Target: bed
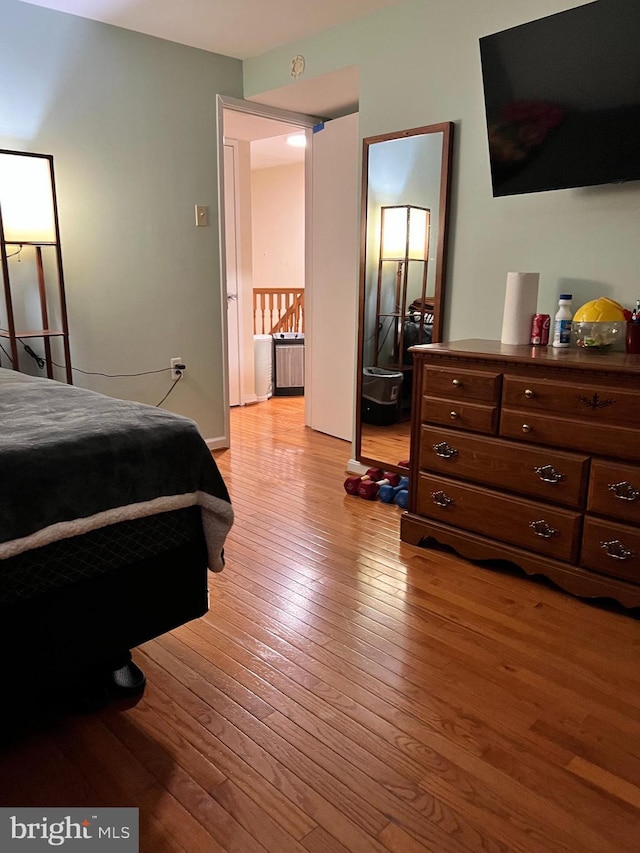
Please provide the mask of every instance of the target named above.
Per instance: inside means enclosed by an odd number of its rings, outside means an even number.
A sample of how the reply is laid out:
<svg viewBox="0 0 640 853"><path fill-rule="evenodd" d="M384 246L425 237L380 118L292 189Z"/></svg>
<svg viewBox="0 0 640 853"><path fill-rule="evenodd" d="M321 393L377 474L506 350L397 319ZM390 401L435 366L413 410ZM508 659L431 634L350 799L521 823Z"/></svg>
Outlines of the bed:
<svg viewBox="0 0 640 853"><path fill-rule="evenodd" d="M139 694L144 686L144 675L131 660L130 649L204 614L208 608L208 575L224 568L224 542L234 519L228 491L213 458L193 421L151 406L115 399L85 389L0 368L0 660L6 705L49 695L99 705L113 695Z"/></svg>

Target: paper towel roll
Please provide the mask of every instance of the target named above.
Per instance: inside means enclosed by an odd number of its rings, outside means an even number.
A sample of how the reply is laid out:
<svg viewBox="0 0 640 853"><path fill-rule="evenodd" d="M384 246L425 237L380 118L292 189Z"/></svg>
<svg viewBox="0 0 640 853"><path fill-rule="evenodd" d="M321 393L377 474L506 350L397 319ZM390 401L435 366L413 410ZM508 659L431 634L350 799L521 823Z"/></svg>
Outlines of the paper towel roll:
<svg viewBox="0 0 640 853"><path fill-rule="evenodd" d="M532 317L537 312L539 273L508 272L507 277L501 343L513 345L525 345L530 343Z"/></svg>

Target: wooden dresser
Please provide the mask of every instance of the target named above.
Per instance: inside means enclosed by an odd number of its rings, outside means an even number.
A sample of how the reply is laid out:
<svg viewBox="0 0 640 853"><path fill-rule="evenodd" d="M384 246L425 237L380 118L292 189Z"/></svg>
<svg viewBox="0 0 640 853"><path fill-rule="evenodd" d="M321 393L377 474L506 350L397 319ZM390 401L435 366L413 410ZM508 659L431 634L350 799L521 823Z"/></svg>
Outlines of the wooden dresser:
<svg viewBox="0 0 640 853"><path fill-rule="evenodd" d="M491 341L469 340L412 347L415 361L409 505L401 521L401 540L418 546L433 540L451 546L461 555L472 560L508 560L528 573L545 575L566 591L585 597L610 597L627 607L640 607L640 356L617 353L600 354L550 347L510 346Z"/></svg>

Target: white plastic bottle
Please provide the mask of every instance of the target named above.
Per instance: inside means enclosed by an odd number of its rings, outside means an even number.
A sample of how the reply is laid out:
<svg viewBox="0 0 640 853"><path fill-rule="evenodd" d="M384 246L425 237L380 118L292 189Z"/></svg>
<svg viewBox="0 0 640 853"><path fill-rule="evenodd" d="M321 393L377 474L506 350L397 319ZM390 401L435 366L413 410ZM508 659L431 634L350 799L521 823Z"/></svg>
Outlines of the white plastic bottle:
<svg viewBox="0 0 640 853"><path fill-rule="evenodd" d="M561 294L559 298L559 305L558 310L555 316L554 331L552 345L555 347L569 347L571 338L572 308L571 310L572 300L572 294Z"/></svg>

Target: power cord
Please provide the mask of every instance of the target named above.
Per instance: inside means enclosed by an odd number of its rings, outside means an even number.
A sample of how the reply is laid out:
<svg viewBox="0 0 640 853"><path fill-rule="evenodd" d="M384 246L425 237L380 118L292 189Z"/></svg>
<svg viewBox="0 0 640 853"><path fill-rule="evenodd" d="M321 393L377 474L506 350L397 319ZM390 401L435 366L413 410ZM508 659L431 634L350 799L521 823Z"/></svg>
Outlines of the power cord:
<svg viewBox="0 0 640 853"><path fill-rule="evenodd" d="M169 367L160 369L135 373L121 374L109 374L101 372L90 372L76 367L72 367L72 371L79 372L85 375L96 375L111 378L117 378L136 377L162 373L167 371L175 370L179 374L165 395L155 407L162 405L174 389L177 384L183 376L184 364L177 365L173 368ZM40 369L44 369L46 365L45 359L34 351L33 349L20 338L16 339L20 341L25 351L36 361ZM0 343L0 348L12 365L13 363L12 359L9 355L4 347ZM52 360L53 365L61 369L65 367ZM0 330L7 331L5 328Z"/></svg>
<svg viewBox="0 0 640 853"><path fill-rule="evenodd" d="M33 350L30 346L26 344L21 340L21 342L25 350L36 362L40 368L40 369L44 369L46 363L44 359L36 353Z"/></svg>
<svg viewBox="0 0 640 853"><path fill-rule="evenodd" d="M158 407L162 405L171 393L180 380L182 379L183 375L181 372L180 374L173 382L170 388L165 395L161 400L155 407Z"/></svg>
<svg viewBox="0 0 640 853"><path fill-rule="evenodd" d="M72 371L81 373L85 375L96 375L111 378L117 378L134 377L162 373L172 369L169 367L156 370L142 372L138 373L118 374L110 374L99 372L89 372L72 366ZM64 370L64 366L52 361L52 364ZM44 366L44 363L40 366Z"/></svg>
<svg viewBox="0 0 640 853"><path fill-rule="evenodd" d="M5 348L0 343L0 350L4 353L8 360L11 364L13 363L11 357ZM1 365L1 359L0 361L0 367Z"/></svg>

